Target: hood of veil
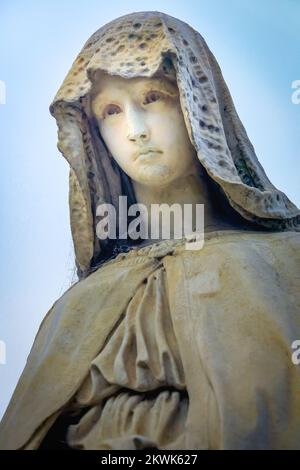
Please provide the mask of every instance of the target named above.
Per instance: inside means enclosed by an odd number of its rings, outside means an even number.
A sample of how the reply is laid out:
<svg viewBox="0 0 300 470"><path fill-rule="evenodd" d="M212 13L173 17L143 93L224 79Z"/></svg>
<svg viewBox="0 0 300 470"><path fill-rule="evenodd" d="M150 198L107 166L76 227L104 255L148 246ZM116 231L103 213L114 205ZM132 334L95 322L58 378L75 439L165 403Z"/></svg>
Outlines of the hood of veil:
<svg viewBox="0 0 300 470"><path fill-rule="evenodd" d="M98 70L128 78L139 76L148 77L161 73L172 79L172 73L175 72L183 115L190 139L196 150L200 162L208 174L216 183L233 208L245 219L272 230L300 230L300 211L289 199L270 182L265 173L235 109L232 99L216 60L200 34L186 23L163 13L154 11L134 13L120 17L102 27L90 37L75 60L49 109L58 124L58 147L70 165L69 192L70 219L76 262L79 278L85 277L95 260L100 258L104 242L98 239L96 233L96 207L102 203L110 203L118 208L118 197L124 193L124 174L113 162L103 141L88 117L87 105L89 93ZM129 198L130 185L126 185Z"/></svg>

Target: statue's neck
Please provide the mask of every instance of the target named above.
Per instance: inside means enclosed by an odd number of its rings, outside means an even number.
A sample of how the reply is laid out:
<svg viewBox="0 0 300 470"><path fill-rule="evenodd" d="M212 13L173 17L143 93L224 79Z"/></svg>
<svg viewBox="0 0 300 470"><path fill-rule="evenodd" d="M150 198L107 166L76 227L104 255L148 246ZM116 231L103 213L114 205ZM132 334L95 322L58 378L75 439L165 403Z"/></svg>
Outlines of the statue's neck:
<svg viewBox="0 0 300 470"><path fill-rule="evenodd" d="M208 178L201 167L197 162L191 172L185 176L177 179L167 186L150 186L141 184L133 181L133 185L137 202L146 206L149 217L148 222L149 229L151 226L150 214L152 204L167 204L170 206L175 203L181 205L182 211L184 210L184 204L191 204L194 212L197 204L204 204L204 231L219 230L228 225L224 222L222 214L215 205L210 191L208 185Z"/></svg>

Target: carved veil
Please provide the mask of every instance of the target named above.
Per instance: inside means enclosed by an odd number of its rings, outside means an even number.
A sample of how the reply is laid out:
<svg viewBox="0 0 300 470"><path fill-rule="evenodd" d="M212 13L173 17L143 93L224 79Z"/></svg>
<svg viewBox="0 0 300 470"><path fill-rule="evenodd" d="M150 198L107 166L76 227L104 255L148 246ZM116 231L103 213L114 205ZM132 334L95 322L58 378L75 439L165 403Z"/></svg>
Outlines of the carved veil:
<svg viewBox="0 0 300 470"><path fill-rule="evenodd" d="M58 124L58 147L70 165L70 213L72 233L79 278L84 277L95 260L101 256L102 246L96 236L96 206L101 203L111 203L117 206L118 196L124 192L124 175L117 166L112 164L105 146L88 118L87 101L97 69L127 78L139 76L149 77L162 73L171 78L174 69L179 90L181 106L189 136L196 150L200 162L234 209L245 219L272 230L299 230L300 211L289 199L270 182L258 160L253 147L239 118L217 62L201 35L186 23L160 12L140 12L127 15L108 23L91 36L77 57L51 105L50 109ZM130 180L126 183L130 193Z"/></svg>

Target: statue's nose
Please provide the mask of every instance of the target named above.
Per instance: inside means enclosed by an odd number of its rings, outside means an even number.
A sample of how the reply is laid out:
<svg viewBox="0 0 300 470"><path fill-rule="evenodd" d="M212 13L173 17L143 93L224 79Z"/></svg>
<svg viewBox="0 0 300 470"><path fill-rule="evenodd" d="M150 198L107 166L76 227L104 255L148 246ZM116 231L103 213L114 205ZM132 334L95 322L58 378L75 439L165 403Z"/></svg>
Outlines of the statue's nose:
<svg viewBox="0 0 300 470"><path fill-rule="evenodd" d="M145 141L149 140L150 134L149 129L145 121L143 114L143 110L140 110L135 107L130 107L127 111L127 120L128 124L127 137L130 141L135 142L140 140Z"/></svg>
<svg viewBox="0 0 300 470"><path fill-rule="evenodd" d="M144 141L148 140L148 134L144 132L132 132L127 135L129 136L127 136L130 141L135 142L139 140L143 140Z"/></svg>

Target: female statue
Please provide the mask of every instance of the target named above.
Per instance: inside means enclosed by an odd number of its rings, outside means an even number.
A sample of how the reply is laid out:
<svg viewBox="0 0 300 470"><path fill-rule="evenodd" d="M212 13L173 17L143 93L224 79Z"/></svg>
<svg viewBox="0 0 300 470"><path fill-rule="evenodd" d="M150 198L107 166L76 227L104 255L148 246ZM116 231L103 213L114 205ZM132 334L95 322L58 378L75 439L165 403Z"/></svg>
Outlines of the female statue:
<svg viewBox="0 0 300 470"><path fill-rule="evenodd" d="M59 149L70 164L70 203L71 225L79 280L53 305L41 324L25 367L0 427L0 445L7 449L139 449L152 447L162 449L277 449L300 448L300 374L291 359L293 340L300 338L299 293L300 240L299 233L300 212L286 196L272 185L260 164L239 118L217 63L202 37L187 24L160 12L142 12L123 16L102 27L87 42L73 64L50 109L58 124ZM148 208L154 203L204 204L205 243L201 250L187 250L184 238L167 240L100 239L96 234L98 204L109 203L118 208L118 197L128 196L128 204L141 203Z"/></svg>

